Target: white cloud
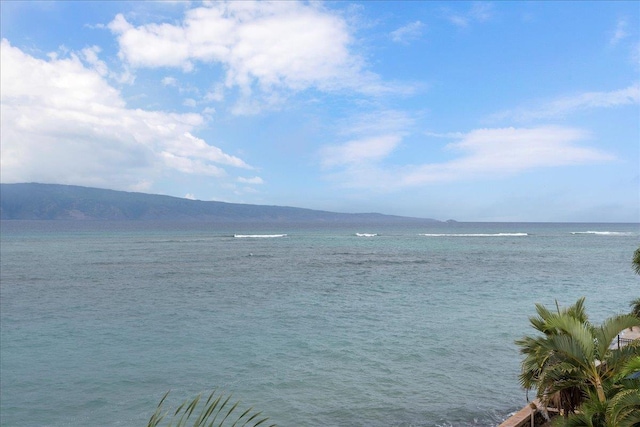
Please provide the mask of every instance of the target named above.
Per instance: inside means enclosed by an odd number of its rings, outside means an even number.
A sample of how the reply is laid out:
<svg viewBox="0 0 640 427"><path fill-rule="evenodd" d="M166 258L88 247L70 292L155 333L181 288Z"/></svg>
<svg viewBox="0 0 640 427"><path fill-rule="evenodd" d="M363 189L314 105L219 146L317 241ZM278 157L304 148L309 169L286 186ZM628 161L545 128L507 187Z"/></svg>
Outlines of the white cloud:
<svg viewBox="0 0 640 427"><path fill-rule="evenodd" d="M183 101L183 105L187 107L194 108L197 106L197 102L196 100L191 98L188 98Z"/></svg>
<svg viewBox="0 0 640 427"><path fill-rule="evenodd" d="M471 11L470 9L469 15L475 20L481 22L486 21L492 18L494 13L493 11L494 7L493 4L485 2L475 2L472 6Z"/></svg>
<svg viewBox="0 0 640 427"><path fill-rule="evenodd" d="M135 80L135 77L125 65L119 73L110 70L105 62L98 57L102 50L99 46L93 45L94 46L87 47L81 50L76 57L79 57L89 68L94 70L102 77L107 77L121 84L133 84ZM50 59L58 59L58 54L54 52L48 54ZM68 54L70 53L67 48L61 47L60 49L63 53Z"/></svg>
<svg viewBox="0 0 640 427"><path fill-rule="evenodd" d="M100 47L96 46L88 47L81 51L84 60L91 65L94 69L99 75L105 77L108 73L108 68L106 64L98 58L98 55L101 51Z"/></svg>
<svg viewBox="0 0 640 427"><path fill-rule="evenodd" d="M572 128L548 126L535 128L513 128L479 129L466 134L457 142L447 145L447 150L463 154L459 158L439 164L425 164L405 173L401 180L403 185L413 185L433 182L485 178L498 178L512 175L536 168L552 167L609 161L615 158L609 154L595 149L576 146L575 142L586 139L588 135L582 130Z"/></svg>
<svg viewBox="0 0 640 427"><path fill-rule="evenodd" d="M640 68L640 42L636 42L638 43L633 44L631 48L631 52L630 57L632 63L638 68Z"/></svg>
<svg viewBox="0 0 640 427"><path fill-rule="evenodd" d="M187 193L184 197L185 199L192 200L196 200L196 198L194 194L192 193Z"/></svg>
<svg viewBox="0 0 640 427"><path fill-rule="evenodd" d="M225 170L217 166L205 162L199 159L195 159L187 157L178 156L169 152L162 152L160 155L166 165L171 168L183 173L190 174L206 175L210 176L221 177L225 175Z"/></svg>
<svg viewBox="0 0 640 427"><path fill-rule="evenodd" d="M128 108L118 91L108 84L100 70L86 67L74 53L62 59L52 55L49 60L35 58L10 45L6 39L1 42L1 56L2 70L0 83L2 134L1 155L2 181L7 182L34 181L106 186L112 188L149 188L153 179L171 171L192 174L219 176L225 175L224 166L248 169L248 165L239 158L232 156L196 137L191 133L204 122L199 114L179 114ZM95 49L82 51L85 58L90 58Z"/></svg>
<svg viewBox="0 0 640 427"><path fill-rule="evenodd" d="M397 135L381 135L383 136L371 137L350 141L342 145L328 146L324 147L321 152L323 167L329 167L344 165L365 163L378 161L389 155L401 141L401 137Z"/></svg>
<svg viewBox="0 0 640 427"><path fill-rule="evenodd" d="M153 182L149 180L143 179L141 180L127 185L126 187L129 191L140 192L147 192L152 188L153 184Z"/></svg>
<svg viewBox="0 0 640 427"><path fill-rule="evenodd" d="M397 43L407 43L414 40L419 38L422 34L424 24L419 21L415 21L397 29L390 34L393 41Z"/></svg>
<svg viewBox="0 0 640 427"><path fill-rule="evenodd" d="M618 20L616 27L609 41L609 43L613 46L617 45L620 41L626 38L630 35L628 31L628 24L627 20L623 18Z"/></svg>
<svg viewBox="0 0 640 427"><path fill-rule="evenodd" d="M587 138L588 134L578 129L563 127L548 126L533 128L510 128L478 129L466 134L451 133L444 136L458 139L444 148L455 155L454 159L445 162L408 165L382 166L381 161L387 157L399 143L399 139L394 139L392 144L359 142L346 144L341 147L332 149L325 160L325 166L331 166L339 170L330 177L347 187L378 189L386 190L444 182L484 179L499 179L537 168L555 167L611 161L615 159L612 155L595 149L581 146L576 143Z"/></svg>
<svg viewBox="0 0 640 427"><path fill-rule="evenodd" d="M534 108L523 108L502 112L495 114L490 118L494 120L510 119L518 121L529 121L539 119L544 119L561 117L574 112L579 111L596 108L609 108L626 105L632 105L640 103L640 83L635 83L625 88L608 92L587 92L580 94L559 98Z"/></svg>
<svg viewBox="0 0 640 427"><path fill-rule="evenodd" d="M461 27L467 27L474 22L483 22L492 18L494 9L493 4L485 2L474 2L466 13L450 13L448 16L449 21L455 25Z"/></svg>
<svg viewBox="0 0 640 427"><path fill-rule="evenodd" d="M246 184L252 184L259 185L264 184L264 183L263 179L257 176L250 178L238 177L237 180L238 182Z"/></svg>
<svg viewBox="0 0 640 427"><path fill-rule="evenodd" d="M392 90L380 83L378 76L364 71L364 60L350 51L352 37L344 19L327 11L319 3L279 2L214 2L187 11L182 22L175 24L149 24L134 26L120 13L108 26L118 39L120 57L133 67L174 67L189 71L197 64L219 64L225 71L224 85L219 85L207 96L214 100L223 99L222 89L238 88L244 97L255 96L255 92L266 93L278 90L297 91L313 88L325 91L333 91L347 89L363 93L377 93ZM252 111L245 106L240 111Z"/></svg>
<svg viewBox="0 0 640 427"><path fill-rule="evenodd" d="M214 88L205 95L205 100L210 101L215 101L219 102L223 100L224 98L224 85L222 84L218 84L214 86Z"/></svg>
<svg viewBox="0 0 640 427"><path fill-rule="evenodd" d="M384 134L392 134L403 135L410 128L414 125L415 118L403 111L393 110L383 110L349 117L340 122L342 135L354 135L359 138L367 136L378 136Z"/></svg>
<svg viewBox="0 0 640 427"><path fill-rule="evenodd" d="M161 81L161 83L165 86L177 86L177 79L173 77L164 77Z"/></svg>
<svg viewBox="0 0 640 427"><path fill-rule="evenodd" d="M248 194L259 194L259 191L256 189L252 187L243 187L240 191L236 191L235 194L239 195Z"/></svg>
<svg viewBox="0 0 640 427"><path fill-rule="evenodd" d="M396 110L382 110L350 117L339 123L341 135L351 136L351 140L341 144L327 145L319 150L320 162L324 169L337 170L343 169L348 177L338 172L339 179L349 186L366 186L370 177L380 178L383 171L376 166L386 158L399 146L403 138L414 125L414 118L405 112ZM385 181L393 177L387 177Z"/></svg>

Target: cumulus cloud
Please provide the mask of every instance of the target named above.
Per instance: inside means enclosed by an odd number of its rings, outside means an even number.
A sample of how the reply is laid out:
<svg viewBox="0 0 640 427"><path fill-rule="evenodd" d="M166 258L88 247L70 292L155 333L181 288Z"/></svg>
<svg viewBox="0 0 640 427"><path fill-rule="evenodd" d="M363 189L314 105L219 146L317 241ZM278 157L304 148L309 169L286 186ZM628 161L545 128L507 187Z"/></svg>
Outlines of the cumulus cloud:
<svg viewBox="0 0 640 427"><path fill-rule="evenodd" d="M118 91L103 78L104 71L96 57L97 49L88 47L79 54L89 61L88 68L76 53L62 59L52 54L48 60L35 58L14 47L6 40L2 40L0 49L2 66L0 95L2 128L1 163L3 182L36 181L106 186L112 188L149 188L154 178L168 172L217 176L226 175L225 167L250 168L242 159L228 154L193 135L193 131L202 124L203 118L197 114L179 114L128 108Z"/></svg>
<svg viewBox="0 0 640 427"><path fill-rule="evenodd" d="M120 13L107 27L117 36L120 57L132 67L174 67L189 72L198 64L217 64L225 70L224 84L215 87L210 99L222 99L221 89L237 88L246 98L257 90L261 92L286 91L299 91L312 88L324 91L349 90L370 94L391 90L382 84L377 76L365 70L363 59L349 51L353 41L345 20L327 11L319 3L279 2L212 2L187 11L182 22L176 23L133 25Z"/></svg>
<svg viewBox="0 0 640 427"><path fill-rule="evenodd" d="M539 119L545 119L561 117L574 112L597 108L609 108L627 105L640 104L640 83L636 82L625 88L607 92L587 92L571 96L562 97L533 108L520 108L495 114L490 118L493 120L509 119L519 121L529 121Z"/></svg>
<svg viewBox="0 0 640 427"><path fill-rule="evenodd" d="M85 61L92 66L97 73L101 76L106 76L108 73L108 68L105 62L99 59L98 55L101 51L101 47L95 46L88 47L82 50L82 55Z"/></svg>
<svg viewBox="0 0 640 427"><path fill-rule="evenodd" d="M611 161L615 159L611 154L595 149L581 146L577 143L588 138L588 134L580 129L564 127L547 126L534 128L508 128L478 129L465 134L453 133L444 136L458 140L445 146L445 150L453 154L453 159L445 162L408 165L382 166L381 161L390 154L399 143L398 139L384 142L384 138L376 142L360 141L356 143L348 143L329 152L325 165L338 169L331 177L347 187L364 187L390 190L391 189L445 182L484 179L497 179L515 175L531 169L575 165Z"/></svg>

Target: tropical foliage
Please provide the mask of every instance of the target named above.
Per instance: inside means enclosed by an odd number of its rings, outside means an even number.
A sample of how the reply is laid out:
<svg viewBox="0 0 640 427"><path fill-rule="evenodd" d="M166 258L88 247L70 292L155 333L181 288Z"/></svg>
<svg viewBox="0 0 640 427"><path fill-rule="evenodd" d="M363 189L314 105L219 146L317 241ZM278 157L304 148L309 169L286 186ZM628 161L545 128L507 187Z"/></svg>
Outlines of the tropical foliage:
<svg viewBox="0 0 640 427"><path fill-rule="evenodd" d="M601 403L595 394L591 393L580 407L580 411L568 418L566 425L570 427L640 427L640 357L635 357L619 374L617 378L607 390L607 399Z"/></svg>
<svg viewBox="0 0 640 427"><path fill-rule="evenodd" d="M630 305L632 306L631 314L639 318L640 318L640 298L637 298L633 300Z"/></svg>
<svg viewBox="0 0 640 427"><path fill-rule="evenodd" d="M214 390L203 403L201 394L192 399L184 402L176 409L168 420L167 427L185 427L189 426L198 427L221 427L226 425L243 427L247 426L254 427L260 426L267 422L268 418L261 416L261 412L255 412L252 407L240 413L239 409L240 401L230 402L231 395L227 396ZM163 405L169 393L168 391L160 401L155 412L151 417L147 427L158 427L170 412L163 409ZM268 426L274 427L275 423Z"/></svg>
<svg viewBox="0 0 640 427"><path fill-rule="evenodd" d="M632 262L632 266L636 274L640 275L640 247L634 251L634 253ZM637 298L630 302L632 309L631 314L640 318L640 298Z"/></svg>
<svg viewBox="0 0 640 427"><path fill-rule="evenodd" d="M640 342L636 341L620 348L612 345L616 337L625 329L640 325L640 318L630 315L618 315L605 320L600 326L590 323L584 307L584 297L570 307L562 309L556 305L556 310L550 310L540 304L536 305L537 316L530 318L530 323L540 335L524 337L516 342L524 356L520 378L522 386L527 389L535 388L542 405L558 407L566 417L577 423L578 418L584 418L584 426L605 426L622 425L621 420L634 419L640 408L633 405L637 398L638 382L627 378L630 369L635 369L640 358ZM569 418L579 409L580 413Z"/></svg>

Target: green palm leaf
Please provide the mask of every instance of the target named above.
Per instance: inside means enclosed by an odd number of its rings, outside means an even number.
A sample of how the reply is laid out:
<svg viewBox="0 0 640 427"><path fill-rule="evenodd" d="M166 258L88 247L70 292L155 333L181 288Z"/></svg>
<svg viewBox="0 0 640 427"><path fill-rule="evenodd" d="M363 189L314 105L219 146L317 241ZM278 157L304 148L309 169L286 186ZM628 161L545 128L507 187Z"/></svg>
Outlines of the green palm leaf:
<svg viewBox="0 0 640 427"><path fill-rule="evenodd" d="M617 315L605 320L600 326L589 323L584 306L584 297L568 308L562 310L558 305L554 312L539 304L536 305L537 316L529 319L532 327L542 335L524 337L516 341L524 358L521 365L520 384L526 388L536 388L538 397L544 405L553 404L565 412L566 424L559 421L557 425L599 427L640 427L640 380L634 377L640 370L640 340L636 340L618 349L611 345L623 330L640 325L640 319L632 315Z"/></svg>
<svg viewBox="0 0 640 427"><path fill-rule="evenodd" d="M640 275L640 247L634 251L634 253L632 261L632 265L635 272Z"/></svg>
<svg viewBox="0 0 640 427"><path fill-rule="evenodd" d="M240 404L239 400L230 404L231 395L227 396L214 390L208 397L205 403L201 401L201 394L190 400L184 401L174 412L172 417L168 422L167 427L173 426L175 421L177 427L185 427L189 425L193 427L222 427L225 425L231 425L235 426L242 422L242 426L257 427L267 422L269 418L261 416L261 412L256 412L251 408L247 409L238 416L234 415ZM158 427L166 416L167 412L163 410L163 405L169 393L168 391L162 398L155 412L151 417L148 423L147 427ZM188 421L194 413L199 413L192 424ZM274 423L268 427L275 427ZM221 418L219 422L217 418ZM224 424L227 422L231 424Z"/></svg>
<svg viewBox="0 0 640 427"><path fill-rule="evenodd" d="M626 329L629 329L636 326L640 326L640 319L632 315L619 315L606 319L600 327L595 329L595 336L598 341L598 354L602 356L607 353L610 345L617 336Z"/></svg>

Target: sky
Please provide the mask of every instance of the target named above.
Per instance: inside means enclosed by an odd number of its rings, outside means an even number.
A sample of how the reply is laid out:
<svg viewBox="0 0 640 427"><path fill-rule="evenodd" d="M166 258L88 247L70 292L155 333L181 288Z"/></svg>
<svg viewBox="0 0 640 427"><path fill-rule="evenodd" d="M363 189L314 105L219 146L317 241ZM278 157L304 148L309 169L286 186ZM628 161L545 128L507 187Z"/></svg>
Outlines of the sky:
<svg viewBox="0 0 640 427"><path fill-rule="evenodd" d="M1 1L0 179L3 183L30 182L69 184L168 195L190 199L301 207L341 212L370 212L445 220L472 221L640 222L640 4L636 2L477 2L395 1L327 2L49 1Z"/></svg>

